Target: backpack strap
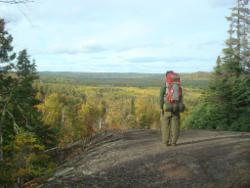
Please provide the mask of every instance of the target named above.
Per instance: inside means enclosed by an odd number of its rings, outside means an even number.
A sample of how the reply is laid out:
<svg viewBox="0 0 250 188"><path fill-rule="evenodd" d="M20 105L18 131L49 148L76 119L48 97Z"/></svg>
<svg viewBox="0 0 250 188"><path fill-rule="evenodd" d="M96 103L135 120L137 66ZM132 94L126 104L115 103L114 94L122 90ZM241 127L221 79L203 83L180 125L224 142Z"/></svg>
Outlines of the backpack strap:
<svg viewBox="0 0 250 188"><path fill-rule="evenodd" d="M165 95L168 96L169 92L169 85L166 81Z"/></svg>

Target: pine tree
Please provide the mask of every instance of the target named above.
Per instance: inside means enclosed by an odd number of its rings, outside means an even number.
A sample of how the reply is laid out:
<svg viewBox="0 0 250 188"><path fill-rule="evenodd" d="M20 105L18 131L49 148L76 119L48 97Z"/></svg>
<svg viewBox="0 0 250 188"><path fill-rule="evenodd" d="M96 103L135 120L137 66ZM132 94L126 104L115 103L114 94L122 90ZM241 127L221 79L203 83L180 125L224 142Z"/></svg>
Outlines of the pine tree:
<svg viewBox="0 0 250 188"><path fill-rule="evenodd" d="M11 44L13 39L11 35L5 30L5 21L2 19L0 19L0 161L4 160L3 159L3 150L4 126L7 126L6 121L8 113L8 106L11 101L13 90L13 85L15 84L15 80L11 75L11 71L13 67L12 61L15 59L15 53L13 53L13 48Z"/></svg>
<svg viewBox="0 0 250 188"><path fill-rule="evenodd" d="M26 131L34 133L38 137L39 141L45 145L45 147L49 147L55 144L55 135L54 131L49 129L48 127L43 125L42 120L42 115L40 111L39 113L38 106L40 103L40 99L37 99L38 91L37 87L34 86L34 84L38 79L39 77L36 70L35 60L30 61L30 56L28 55L27 50L23 50L19 52L15 69L17 77L17 84L14 91L14 96L13 101L15 104L15 108L12 109L13 115L19 127Z"/></svg>
<svg viewBox="0 0 250 188"><path fill-rule="evenodd" d="M224 55L223 59L224 63L224 70L226 73L239 75L243 72L249 69L248 67L250 67L249 61L250 57L249 44L249 38L250 16L250 10L248 7L249 0L237 0L237 4L233 9L232 7L232 12L230 16L226 19L230 22L230 27L228 33L229 33L229 37L227 41L226 42L227 47L223 51Z"/></svg>
<svg viewBox="0 0 250 188"><path fill-rule="evenodd" d="M249 46L248 37L249 39L250 14L250 10L248 7L249 0L237 0L237 4L232 10L231 16L227 18L230 23L229 33L229 37L226 43L227 47L223 50L223 54L222 63L219 63L219 57L216 63L222 65L215 67L215 78L212 82L210 90L213 100L209 101L215 104L219 104L224 109L224 114L228 121L228 127L232 127L229 129L237 130L241 130L243 125L240 123L241 119L247 119L247 116L241 116L250 110L248 96L250 91L249 90L250 86L248 85L250 82L249 78L245 76L245 73L249 71Z"/></svg>
<svg viewBox="0 0 250 188"><path fill-rule="evenodd" d="M40 155L37 151L41 152L45 149L43 143L48 132L46 128L40 124L40 115L35 106L40 103L36 98L37 91L34 89L33 85L34 81L38 78L35 67L35 63L30 61L26 50L21 51L18 56L16 65L14 64L15 56L11 43L13 39L9 33L5 30L5 24L4 20L0 19L0 184L6 187L19 187L21 183L33 177L47 173L49 157L45 154ZM31 135L30 138L26 136ZM40 156L45 158L39 158Z"/></svg>
<svg viewBox="0 0 250 188"><path fill-rule="evenodd" d="M249 115L250 111L250 102L249 98L250 92L250 79L249 75L250 71L250 65L249 61L250 57L249 44L250 12L249 5L249 0L237 0L236 6L232 10L232 14L226 19L229 21L230 25L228 32L229 36L226 42L226 48L223 49L222 58L218 57L214 71L213 78L210 83L210 87L209 92L203 103L194 112L189 120L196 128L209 128L229 130L240 131L249 131L250 129L249 123L250 119Z"/></svg>
<svg viewBox="0 0 250 188"><path fill-rule="evenodd" d="M16 67L17 75L20 77L25 78L29 78L31 81L32 82L37 79L38 79L37 73L36 71L34 59L32 63L29 58L30 58L28 54L26 49L21 51L20 51L18 56L17 59L17 63Z"/></svg>
<svg viewBox="0 0 250 188"><path fill-rule="evenodd" d="M221 69L220 71L221 67L222 61L220 56L218 56L216 61L215 74L220 75L221 73Z"/></svg>
<svg viewBox="0 0 250 188"><path fill-rule="evenodd" d="M135 115L135 99L133 96L131 99L131 106L130 113L131 115Z"/></svg>
<svg viewBox="0 0 250 188"><path fill-rule="evenodd" d="M241 41L242 45L242 62L243 66L245 69L245 71L249 73L250 71L250 43L249 39L250 35L249 36L250 28L250 9L248 8L249 6L249 0L245 0L243 3L242 14L244 22L242 23L244 27L243 26L242 33L242 37Z"/></svg>
<svg viewBox="0 0 250 188"><path fill-rule="evenodd" d="M38 111L34 107L39 104L39 100L36 97L37 92L35 88L34 89L33 84L38 78L38 77L35 66L35 61L31 62L28 55L26 50L21 50L23 51L20 51L17 58L16 71L18 82L17 86L15 89L15 96L16 94L15 101L16 106L15 115L16 121L18 121L20 125L21 126L32 131L32 127L33 128L39 124L39 119L40 117Z"/></svg>

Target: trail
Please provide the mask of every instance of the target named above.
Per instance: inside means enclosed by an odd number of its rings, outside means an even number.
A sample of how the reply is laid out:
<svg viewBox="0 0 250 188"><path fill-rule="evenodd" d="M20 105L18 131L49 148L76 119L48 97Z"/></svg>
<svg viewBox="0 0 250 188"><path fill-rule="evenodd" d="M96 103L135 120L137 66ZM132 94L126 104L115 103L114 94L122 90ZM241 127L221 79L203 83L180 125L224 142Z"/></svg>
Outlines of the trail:
<svg viewBox="0 0 250 188"><path fill-rule="evenodd" d="M120 139L110 142L102 143L86 152L73 157L64 164L60 166L54 175L44 184L39 187L50 187L48 188L65 187L73 188L80 187L93 187L102 188L104 187L111 188L115 187L128 188L164 187L173 188L250 188L250 133L217 132L207 131L182 131L177 147L167 147L161 144L160 139L160 133L156 131L135 130L126 132Z"/></svg>

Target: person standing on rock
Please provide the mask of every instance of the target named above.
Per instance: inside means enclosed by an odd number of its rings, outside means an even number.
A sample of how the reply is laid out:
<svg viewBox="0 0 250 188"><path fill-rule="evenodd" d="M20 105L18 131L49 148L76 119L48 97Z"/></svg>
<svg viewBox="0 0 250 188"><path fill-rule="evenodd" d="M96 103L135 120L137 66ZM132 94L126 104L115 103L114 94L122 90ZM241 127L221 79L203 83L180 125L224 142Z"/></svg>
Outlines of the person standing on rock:
<svg viewBox="0 0 250 188"><path fill-rule="evenodd" d="M176 73L172 71L167 71L166 74L164 83L160 91L160 98L161 120L161 127L162 139L162 143L168 146L173 145L171 146L176 146L178 138L179 138L180 126L180 112L183 112L185 107L183 103L183 99L182 92L181 83L179 74Z"/></svg>

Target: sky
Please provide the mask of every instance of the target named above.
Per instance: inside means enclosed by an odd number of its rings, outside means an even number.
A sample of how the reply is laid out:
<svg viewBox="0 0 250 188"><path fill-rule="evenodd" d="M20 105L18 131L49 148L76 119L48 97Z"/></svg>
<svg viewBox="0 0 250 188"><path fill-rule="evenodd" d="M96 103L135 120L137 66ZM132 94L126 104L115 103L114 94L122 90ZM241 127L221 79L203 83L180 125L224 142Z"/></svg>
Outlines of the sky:
<svg viewBox="0 0 250 188"><path fill-rule="evenodd" d="M151 73L162 73L169 69L178 72L212 71L218 55L220 55L227 36L228 24L225 18L230 14L230 9L234 4L235 0L186 0L182 1L164 0L34 0L34 2L23 5L12 5L0 4L0 16L6 20L8 30L14 38L13 45L16 51L27 49L32 59L36 60L37 67L38 71L65 71L88 72L128 72Z"/></svg>

